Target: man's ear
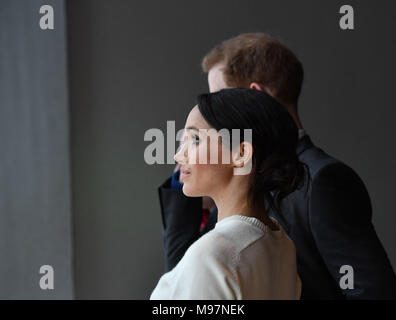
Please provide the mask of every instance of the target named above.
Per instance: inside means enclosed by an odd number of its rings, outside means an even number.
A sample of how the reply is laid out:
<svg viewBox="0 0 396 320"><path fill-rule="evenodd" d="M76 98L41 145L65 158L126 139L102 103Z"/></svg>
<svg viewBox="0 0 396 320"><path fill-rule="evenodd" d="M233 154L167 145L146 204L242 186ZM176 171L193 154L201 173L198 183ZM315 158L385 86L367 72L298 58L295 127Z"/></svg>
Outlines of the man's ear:
<svg viewBox="0 0 396 320"><path fill-rule="evenodd" d="M246 141L244 141L239 145L239 150L235 150L232 157L233 157L233 163L234 167L241 168L245 166L252 158L253 152L253 147L251 143Z"/></svg>
<svg viewBox="0 0 396 320"><path fill-rule="evenodd" d="M252 82L249 87L250 89L254 89L260 91L262 91L275 98L275 96L271 89L266 86L263 85L257 82Z"/></svg>
<svg viewBox="0 0 396 320"><path fill-rule="evenodd" d="M265 91L264 89L264 85L263 87L260 83L256 82L252 82L249 86L250 89L254 89L260 91Z"/></svg>

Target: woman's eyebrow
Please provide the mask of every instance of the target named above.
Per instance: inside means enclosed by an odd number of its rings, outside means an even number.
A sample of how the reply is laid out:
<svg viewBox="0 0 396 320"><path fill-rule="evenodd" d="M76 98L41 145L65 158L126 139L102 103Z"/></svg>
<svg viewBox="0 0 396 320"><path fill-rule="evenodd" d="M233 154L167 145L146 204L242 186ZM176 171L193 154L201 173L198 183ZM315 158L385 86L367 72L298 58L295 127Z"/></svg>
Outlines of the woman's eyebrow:
<svg viewBox="0 0 396 320"><path fill-rule="evenodd" d="M199 129L193 126L190 126L185 128L187 131L188 129L195 130L199 131Z"/></svg>

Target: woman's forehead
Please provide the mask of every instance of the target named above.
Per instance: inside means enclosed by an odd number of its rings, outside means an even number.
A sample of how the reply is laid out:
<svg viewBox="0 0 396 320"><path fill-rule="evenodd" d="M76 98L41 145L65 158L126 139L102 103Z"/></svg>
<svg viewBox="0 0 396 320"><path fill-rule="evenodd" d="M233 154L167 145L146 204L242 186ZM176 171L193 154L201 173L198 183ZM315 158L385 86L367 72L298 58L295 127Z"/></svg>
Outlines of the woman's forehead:
<svg viewBox="0 0 396 320"><path fill-rule="evenodd" d="M186 130L188 128L207 129L211 128L209 125L205 120L199 110L198 106L195 106L190 112L187 118L185 126Z"/></svg>

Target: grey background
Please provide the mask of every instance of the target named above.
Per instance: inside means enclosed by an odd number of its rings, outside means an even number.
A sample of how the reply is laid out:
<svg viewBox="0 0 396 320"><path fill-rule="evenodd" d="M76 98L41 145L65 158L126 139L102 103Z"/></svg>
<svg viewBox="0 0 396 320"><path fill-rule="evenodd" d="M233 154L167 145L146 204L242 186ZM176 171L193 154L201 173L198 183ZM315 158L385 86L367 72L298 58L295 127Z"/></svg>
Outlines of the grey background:
<svg viewBox="0 0 396 320"><path fill-rule="evenodd" d="M353 167L364 180L371 196L376 229L394 266L396 262L396 251L393 229L395 225L393 183L396 177L394 131L395 105L393 95L396 50L394 38L396 3L392 1L348 1L355 9L355 31L342 31L339 27L339 8L345 1L294 1L234 0L200 1L66 0L66 18L62 1L0 0L0 232L0 298L54 298L147 299L164 270L160 210L156 188L172 173L173 165L148 166L142 156L149 143L143 140L144 132L151 128L166 129L166 120L176 120L176 128L182 128L197 94L208 90L205 76L200 69L201 58L220 41L244 32L261 31L276 36L295 52L304 64L306 76L299 107L303 123L315 144ZM55 291L45 292L38 289L38 268L43 264L52 264L55 269ZM55 31L41 31L38 27L38 9L41 4L52 4L55 10Z"/></svg>
<svg viewBox="0 0 396 320"><path fill-rule="evenodd" d="M147 166L143 160L144 149L149 143L143 141L144 132L151 127L165 129L167 120L176 120L176 127L181 129L197 94L208 90L205 76L200 69L201 58L218 42L243 32L263 31L279 38L297 54L304 64L306 77L300 104L300 111L303 124L315 143L332 155L343 160L358 172L366 184L372 199L376 229L394 265L396 264L394 197L393 183L396 179L394 131L394 80L396 48L394 38L396 3L392 1L348 1L355 9L355 31L342 31L339 27L339 8L345 1L148 1L68 1L71 97L74 213L75 222L76 298L147 298L164 270L160 212L156 187L168 177L174 166L168 165Z"/></svg>
<svg viewBox="0 0 396 320"><path fill-rule="evenodd" d="M56 13L55 30L42 31L38 23L40 18L39 7L46 2L33 0L26 1L0 0L0 7L0 299L73 299L73 285L70 174L66 44L65 9L63 0L50 1ZM54 270L54 290L42 290L39 285L40 278L44 275L39 272L41 265L51 265Z"/></svg>

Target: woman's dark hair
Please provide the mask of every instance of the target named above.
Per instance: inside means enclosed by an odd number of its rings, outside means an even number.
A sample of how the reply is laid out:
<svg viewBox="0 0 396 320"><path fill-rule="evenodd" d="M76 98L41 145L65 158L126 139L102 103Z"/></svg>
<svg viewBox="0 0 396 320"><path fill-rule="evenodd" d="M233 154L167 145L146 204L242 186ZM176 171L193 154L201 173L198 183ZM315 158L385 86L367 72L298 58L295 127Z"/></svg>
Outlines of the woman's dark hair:
<svg viewBox="0 0 396 320"><path fill-rule="evenodd" d="M309 178L309 172L307 166L298 159L296 152L298 140L298 129L294 121L285 108L269 95L261 91L243 88L226 89L213 93L199 95L197 99L199 110L206 121L216 130L226 129L230 131L234 129L240 129L241 137L241 142L245 140L243 133L244 129L252 129L252 141L253 149L251 178L248 193L248 200L251 204L264 206L265 210L275 210L279 212L281 201L288 195L297 189L302 187L305 178Z"/></svg>

